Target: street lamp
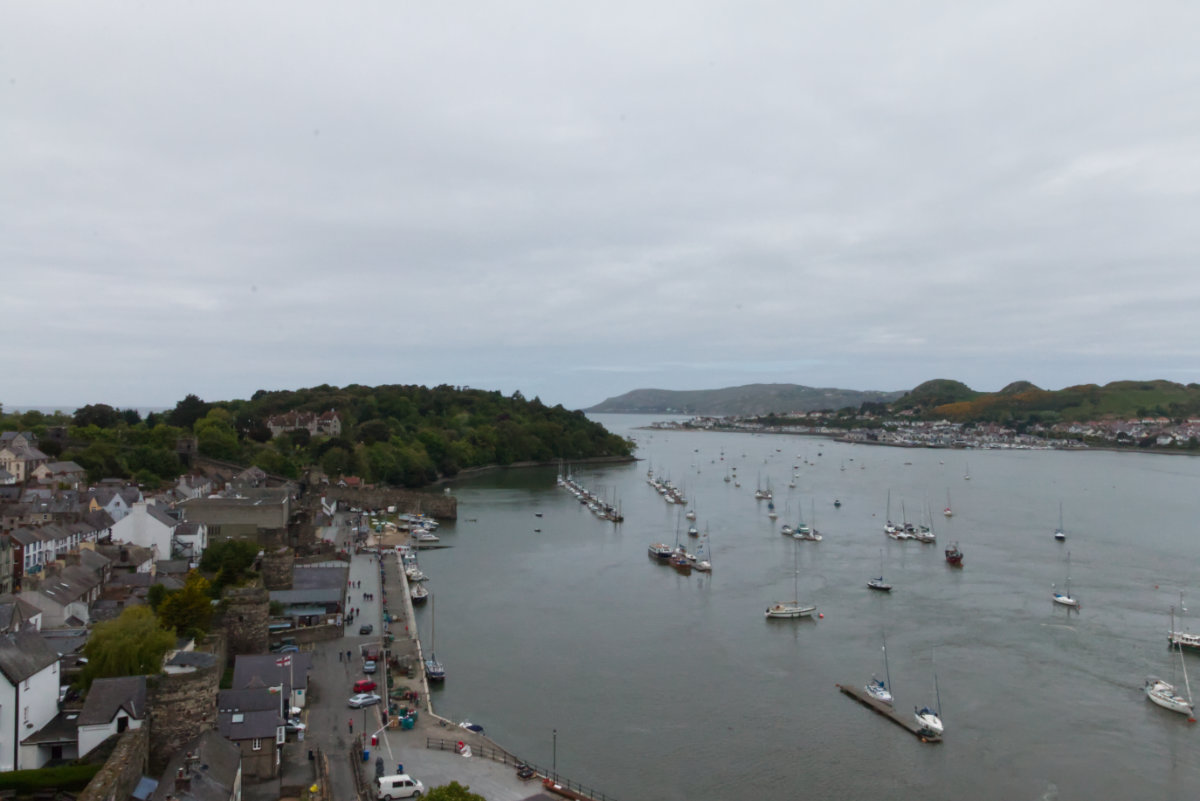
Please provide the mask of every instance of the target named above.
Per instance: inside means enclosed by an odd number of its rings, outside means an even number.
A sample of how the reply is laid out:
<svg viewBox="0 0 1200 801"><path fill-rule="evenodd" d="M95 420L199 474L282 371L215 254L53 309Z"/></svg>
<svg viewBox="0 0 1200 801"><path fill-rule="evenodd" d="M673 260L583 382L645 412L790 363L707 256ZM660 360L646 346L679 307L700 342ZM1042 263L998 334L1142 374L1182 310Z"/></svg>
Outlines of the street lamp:
<svg viewBox="0 0 1200 801"><path fill-rule="evenodd" d="M554 775L554 780L557 781L557 773L556 766L557 762L556 758L557 742L557 731L555 727L553 731L552 771Z"/></svg>

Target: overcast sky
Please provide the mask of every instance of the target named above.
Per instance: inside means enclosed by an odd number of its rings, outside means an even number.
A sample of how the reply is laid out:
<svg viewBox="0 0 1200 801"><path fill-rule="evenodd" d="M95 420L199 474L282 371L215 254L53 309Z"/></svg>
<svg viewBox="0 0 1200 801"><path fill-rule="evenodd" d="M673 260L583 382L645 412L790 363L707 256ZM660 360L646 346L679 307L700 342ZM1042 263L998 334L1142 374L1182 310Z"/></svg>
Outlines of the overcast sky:
<svg viewBox="0 0 1200 801"><path fill-rule="evenodd" d="M447 383L513 392L578 409L635 388L705 389L760 381L894 391L940 376L992 391L1021 378L1048 388L1129 378L1200 381L1200 5L1187 2L605 2L291 2L283 3L7 2L0 8L0 402L9 408L33 405L168 406L192 391L209 401L319 384Z"/></svg>

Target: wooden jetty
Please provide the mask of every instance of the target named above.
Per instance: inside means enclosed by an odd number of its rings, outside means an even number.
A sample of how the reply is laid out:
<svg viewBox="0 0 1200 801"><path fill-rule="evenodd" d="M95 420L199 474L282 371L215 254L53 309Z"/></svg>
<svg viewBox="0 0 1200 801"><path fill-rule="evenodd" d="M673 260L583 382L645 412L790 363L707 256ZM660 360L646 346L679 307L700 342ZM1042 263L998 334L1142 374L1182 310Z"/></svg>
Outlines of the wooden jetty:
<svg viewBox="0 0 1200 801"><path fill-rule="evenodd" d="M940 743L942 739L940 735L931 734L919 727L913 714L899 714L895 708L872 699L864 689L854 685L837 684L838 689L843 693L890 720L919 738L924 743Z"/></svg>

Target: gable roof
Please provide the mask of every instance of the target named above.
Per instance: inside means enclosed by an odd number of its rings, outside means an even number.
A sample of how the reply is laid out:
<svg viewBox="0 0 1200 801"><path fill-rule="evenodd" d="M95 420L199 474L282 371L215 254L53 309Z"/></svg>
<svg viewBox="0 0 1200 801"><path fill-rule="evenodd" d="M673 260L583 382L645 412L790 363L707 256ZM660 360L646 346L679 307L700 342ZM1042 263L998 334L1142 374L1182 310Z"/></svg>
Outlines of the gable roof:
<svg viewBox="0 0 1200 801"><path fill-rule="evenodd" d="M208 730L189 741L171 757L158 785L149 797L150 801L165 801L168 797L183 801L228 801L233 798L241 768L241 754L239 746L224 738L217 731ZM184 787L179 786L175 778L182 771L188 784Z"/></svg>
<svg viewBox="0 0 1200 801"><path fill-rule="evenodd" d="M111 723L119 711L125 711L129 717L138 720L144 719L146 712L146 676L128 676L124 677L94 679L78 718L78 725L98 725Z"/></svg>
<svg viewBox="0 0 1200 801"><path fill-rule="evenodd" d="M222 690L218 692L217 704L218 712L242 712L267 711L279 712L282 705L281 699L278 693L273 693L268 689Z"/></svg>
<svg viewBox="0 0 1200 801"><path fill-rule="evenodd" d="M292 681L295 687L302 688L307 686L307 674L312 666L311 654L306 651L284 655L270 654L240 654L236 656L232 684L233 689L268 688L274 686L284 685L289 693L293 688ZM282 666L277 663L289 656L293 658L290 666Z"/></svg>
<svg viewBox="0 0 1200 801"><path fill-rule="evenodd" d="M222 736L230 740L242 740L254 738L269 739L274 740L278 727L285 725L277 707L275 710L267 710L240 712L218 712L217 729Z"/></svg>
<svg viewBox="0 0 1200 801"><path fill-rule="evenodd" d="M58 653L38 634L28 630L14 633L0 634L0 671L13 685L40 672L58 661Z"/></svg>

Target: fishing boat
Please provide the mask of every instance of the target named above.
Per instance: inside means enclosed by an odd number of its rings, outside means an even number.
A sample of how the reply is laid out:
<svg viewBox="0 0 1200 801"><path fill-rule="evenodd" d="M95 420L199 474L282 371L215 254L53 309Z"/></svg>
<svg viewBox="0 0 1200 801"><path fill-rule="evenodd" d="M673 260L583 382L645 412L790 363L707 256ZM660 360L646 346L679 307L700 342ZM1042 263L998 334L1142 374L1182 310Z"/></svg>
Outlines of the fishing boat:
<svg viewBox="0 0 1200 801"><path fill-rule="evenodd" d="M822 535L815 529L815 498L811 503L810 507L811 511L810 523L804 523L802 519L793 534L793 538L800 540L813 541L819 542L823 539Z"/></svg>
<svg viewBox="0 0 1200 801"><path fill-rule="evenodd" d="M885 670L885 680L878 679L876 675L872 675L870 682L866 685L865 689L869 697L873 700L891 706L895 703L891 689L890 670L888 666L886 647L886 641L884 637L882 647Z"/></svg>
<svg viewBox="0 0 1200 801"><path fill-rule="evenodd" d="M650 556L663 561L667 561L670 557L672 553L671 547L662 543L653 543L648 546L648 551Z"/></svg>
<svg viewBox="0 0 1200 801"><path fill-rule="evenodd" d="M963 560L963 555L957 542L953 542L945 551L945 560L951 565L961 567Z"/></svg>
<svg viewBox="0 0 1200 801"><path fill-rule="evenodd" d="M1194 720L1194 707L1190 692L1190 685L1186 671L1186 664L1181 650L1179 657L1183 672L1186 696L1180 695L1176 686L1155 676L1150 676L1145 680L1144 689L1150 701L1168 710L1187 715L1190 720ZM1171 629L1174 629L1174 607L1171 607Z"/></svg>
<svg viewBox="0 0 1200 801"><path fill-rule="evenodd" d="M1053 601L1058 604L1072 608L1079 608L1080 604L1078 599L1071 595L1070 584L1070 551L1067 554L1067 564L1066 587L1065 592L1061 593L1056 591L1052 584L1053 597Z"/></svg>
<svg viewBox="0 0 1200 801"><path fill-rule="evenodd" d="M1055 540L1060 541L1065 541L1066 537L1063 524L1063 510L1062 503L1060 500L1060 513L1058 526L1055 530L1053 535Z"/></svg>
<svg viewBox="0 0 1200 801"><path fill-rule="evenodd" d="M936 706L932 707L927 706L914 710L917 724L922 733L940 737L945 730L940 711L940 695L937 684L936 669L934 669L933 676Z"/></svg>
<svg viewBox="0 0 1200 801"><path fill-rule="evenodd" d="M798 600L798 548L793 547L794 575L794 587L793 600L774 603L766 609L765 615L766 619L792 619L812 616L816 609L814 605L801 604Z"/></svg>
<svg viewBox="0 0 1200 801"><path fill-rule="evenodd" d="M1192 634L1185 631L1174 629L1174 614L1172 610L1171 624L1168 634L1168 642L1171 647L1182 649L1200 650L1200 635ZM1181 613L1187 611L1183 604L1183 594L1181 591L1179 608Z"/></svg>
<svg viewBox="0 0 1200 801"><path fill-rule="evenodd" d="M878 578L872 578L868 580L867 585L870 589L887 592L891 592L892 585L884 581L883 572L883 550L880 548L881 574Z"/></svg>
<svg viewBox="0 0 1200 801"><path fill-rule="evenodd" d="M430 592L430 651L429 658L425 660L424 664L426 677L428 681L444 681L446 676L444 665L437 659L435 651L435 623L434 606L432 596Z"/></svg>

